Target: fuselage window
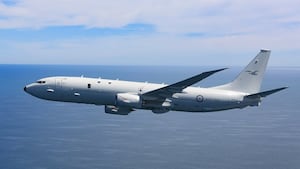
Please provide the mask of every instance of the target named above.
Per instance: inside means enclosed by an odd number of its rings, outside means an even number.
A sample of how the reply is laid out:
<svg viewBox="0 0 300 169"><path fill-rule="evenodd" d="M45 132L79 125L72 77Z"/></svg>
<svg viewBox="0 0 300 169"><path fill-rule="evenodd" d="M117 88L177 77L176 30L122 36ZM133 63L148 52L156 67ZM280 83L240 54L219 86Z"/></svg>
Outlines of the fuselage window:
<svg viewBox="0 0 300 169"><path fill-rule="evenodd" d="M38 81L37 82L37 83L42 84L46 83L46 81L42 81L40 80Z"/></svg>
<svg viewBox="0 0 300 169"><path fill-rule="evenodd" d="M90 88L91 88L91 84L88 84L87 87Z"/></svg>

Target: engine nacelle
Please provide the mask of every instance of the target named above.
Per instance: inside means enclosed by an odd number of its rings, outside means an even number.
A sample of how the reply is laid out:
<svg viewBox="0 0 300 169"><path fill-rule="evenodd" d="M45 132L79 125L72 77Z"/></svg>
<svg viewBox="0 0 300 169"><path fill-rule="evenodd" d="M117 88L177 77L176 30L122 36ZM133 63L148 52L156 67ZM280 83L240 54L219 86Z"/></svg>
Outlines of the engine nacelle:
<svg viewBox="0 0 300 169"><path fill-rule="evenodd" d="M142 104L142 102L139 95L135 94L127 93L120 93L118 94L117 94L116 98L116 102L117 106L123 107L140 108L141 108Z"/></svg>
<svg viewBox="0 0 300 169"><path fill-rule="evenodd" d="M118 107L110 105L105 105L105 113L111 114L122 115L127 115L132 111L134 110L130 108L128 108Z"/></svg>
<svg viewBox="0 0 300 169"><path fill-rule="evenodd" d="M159 109L152 109L152 112L156 114L161 114L169 112L170 110L166 108L163 108Z"/></svg>

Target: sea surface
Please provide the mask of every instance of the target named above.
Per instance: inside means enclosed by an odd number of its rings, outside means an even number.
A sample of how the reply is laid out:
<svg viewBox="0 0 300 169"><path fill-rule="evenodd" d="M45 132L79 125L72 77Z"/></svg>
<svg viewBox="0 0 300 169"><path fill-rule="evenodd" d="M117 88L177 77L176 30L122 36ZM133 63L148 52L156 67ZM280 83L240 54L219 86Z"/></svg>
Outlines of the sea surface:
<svg viewBox="0 0 300 169"><path fill-rule="evenodd" d="M289 86L288 89L265 98L261 106L217 112L205 113L170 112L165 114L156 115L149 111L139 110L125 116L105 114L103 106L55 102L38 99L24 92L22 87L43 77L60 75L75 76L98 77L125 80L144 81L170 84L202 72L221 67L147 66L76 66L54 65L0 65L0 162L0 169L116 169L120 168L129 169L267 169L300 169L300 67L268 67L262 87L263 90L285 86ZM231 81L241 71L242 67L235 67L213 75L195 86L209 87Z"/></svg>

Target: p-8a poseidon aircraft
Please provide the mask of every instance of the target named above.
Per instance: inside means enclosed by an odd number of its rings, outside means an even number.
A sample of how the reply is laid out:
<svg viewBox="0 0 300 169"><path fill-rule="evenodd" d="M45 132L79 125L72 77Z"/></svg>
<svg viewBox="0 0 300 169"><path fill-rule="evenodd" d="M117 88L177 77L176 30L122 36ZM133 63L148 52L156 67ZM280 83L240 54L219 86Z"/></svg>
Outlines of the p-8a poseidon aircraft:
<svg viewBox="0 0 300 169"><path fill-rule="evenodd" d="M257 55L236 78L232 82L219 86L207 88L191 87L196 83L212 75L225 69L221 69L204 72L194 76L170 85L149 83L135 82L116 80L94 78L76 77L60 77L62 76L44 78L37 81L24 87L26 92L38 98L55 101L81 103L100 105L105 105L105 112L111 114L127 115L131 112L137 109L146 109L158 114L170 111L201 112L207 112L218 111L237 108L243 108L249 106L259 106L262 98L287 88L283 87L266 91L260 91L261 84L270 54L270 50L262 49Z"/></svg>

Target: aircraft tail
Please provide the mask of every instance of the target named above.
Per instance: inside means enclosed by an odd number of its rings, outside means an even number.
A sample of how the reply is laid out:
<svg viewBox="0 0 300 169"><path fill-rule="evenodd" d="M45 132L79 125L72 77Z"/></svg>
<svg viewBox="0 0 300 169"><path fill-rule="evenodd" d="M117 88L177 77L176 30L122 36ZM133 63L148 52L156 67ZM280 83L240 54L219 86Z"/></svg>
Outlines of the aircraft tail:
<svg viewBox="0 0 300 169"><path fill-rule="evenodd" d="M244 69L237 77L236 79L231 82L227 84L215 87L216 88L220 89L229 90L247 93L251 94L259 92L264 75L271 51L265 49L261 49L259 53L257 55Z"/></svg>

